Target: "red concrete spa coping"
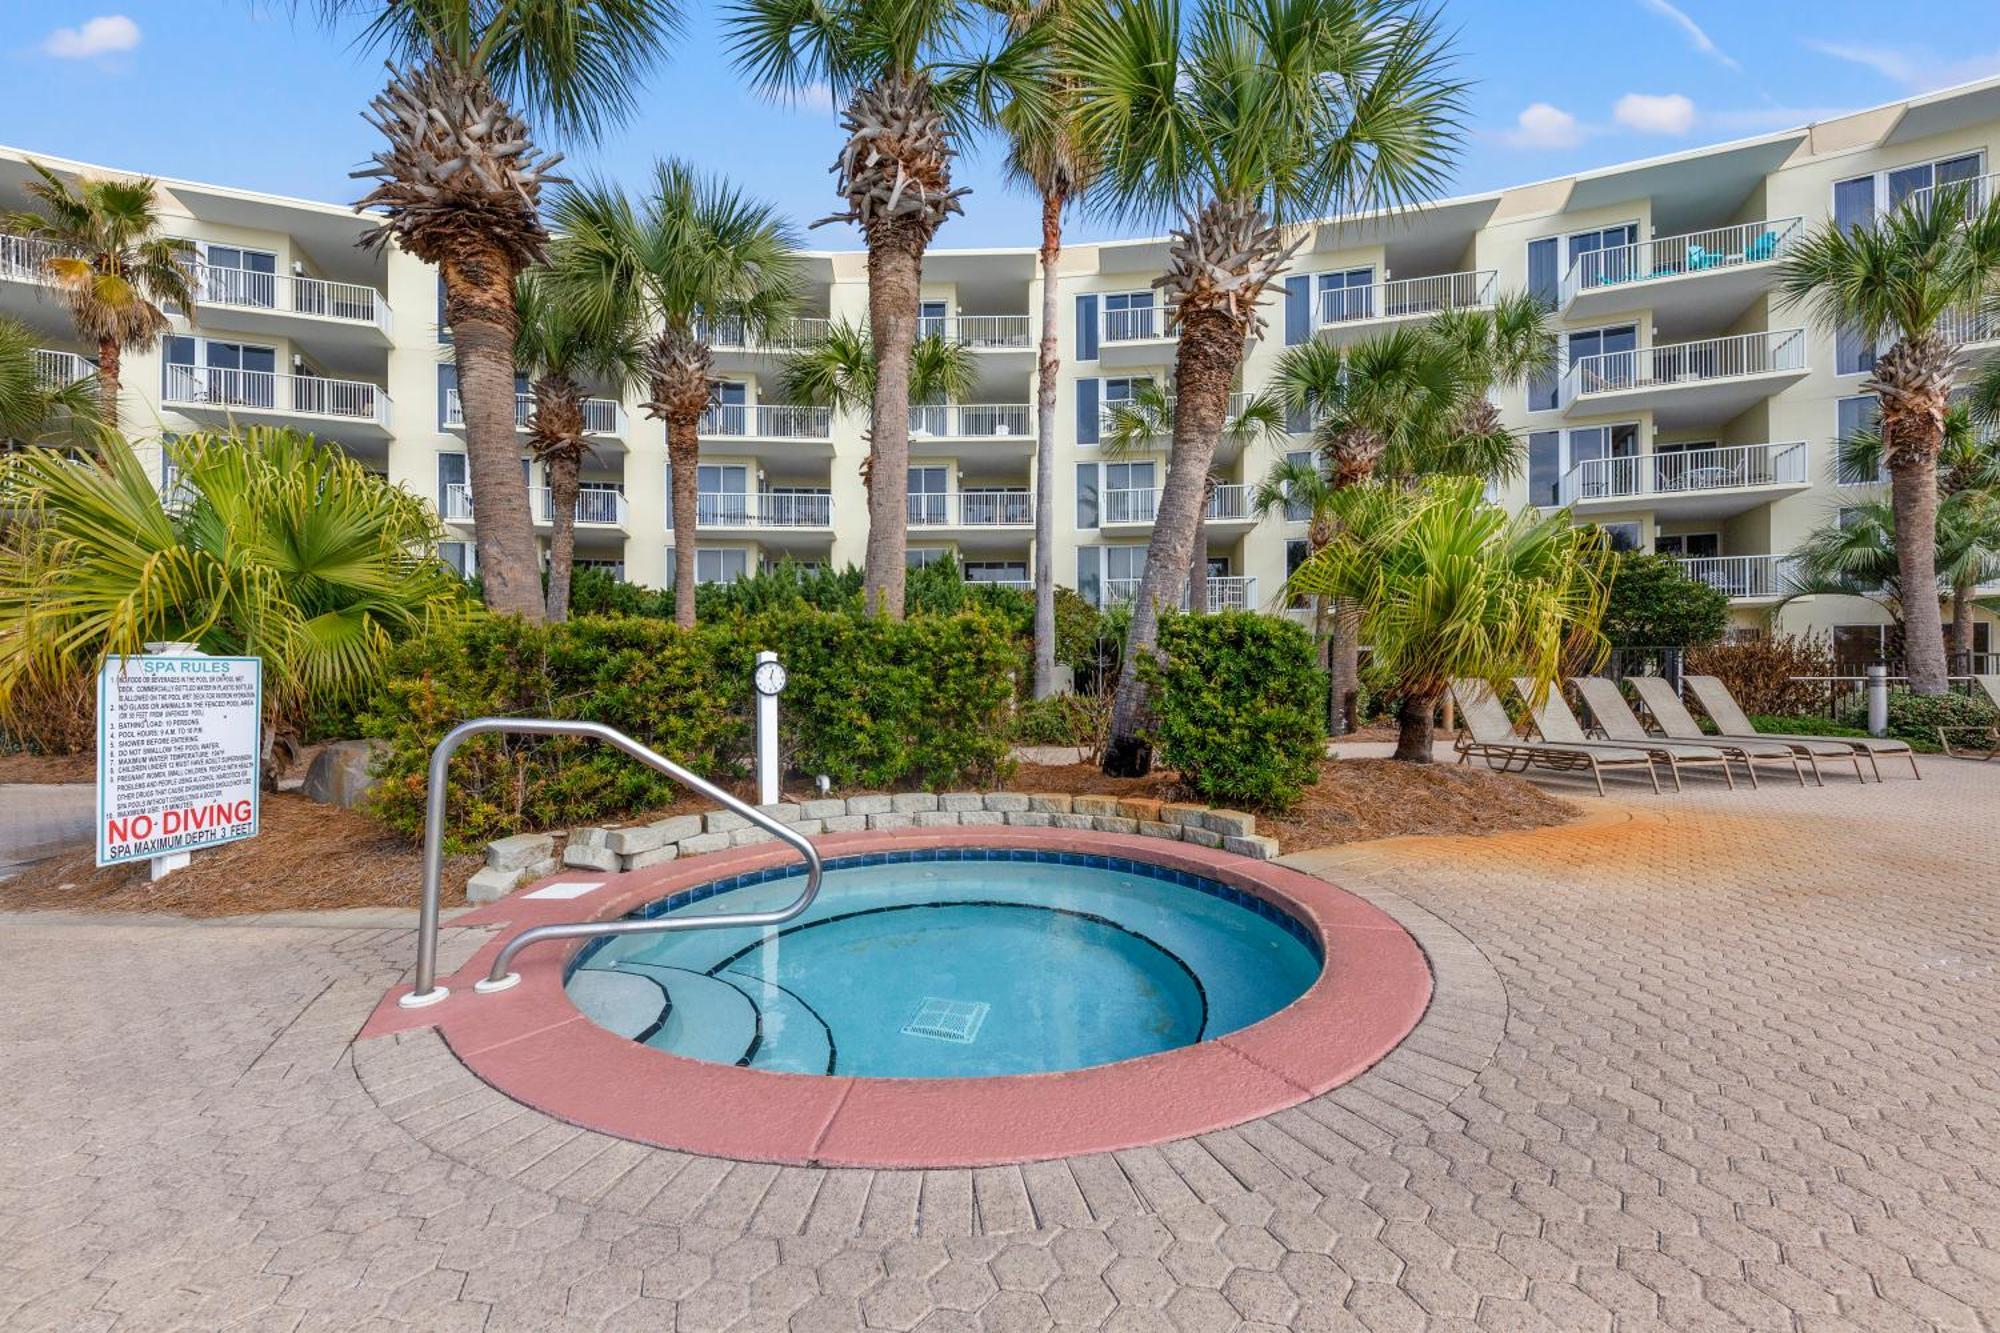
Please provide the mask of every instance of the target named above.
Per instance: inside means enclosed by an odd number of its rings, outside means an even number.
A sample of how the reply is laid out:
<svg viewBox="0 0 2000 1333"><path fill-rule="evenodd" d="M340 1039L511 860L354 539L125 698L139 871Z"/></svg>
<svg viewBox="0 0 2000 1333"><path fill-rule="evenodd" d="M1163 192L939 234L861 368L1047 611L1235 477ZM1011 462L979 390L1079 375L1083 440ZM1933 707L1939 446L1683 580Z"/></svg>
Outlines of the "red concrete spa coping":
<svg viewBox="0 0 2000 1333"><path fill-rule="evenodd" d="M452 926L502 926L471 961L448 980L451 996L431 1008L401 1009L402 986L383 1000L361 1034L365 1038L435 1026L464 1065L501 1092L564 1122L626 1139L691 1153L780 1164L893 1168L965 1167L1025 1162L1149 1145L1233 1126L1299 1104L1357 1076L1395 1047L1419 1020L1432 994L1429 967L1414 939L1387 914L1345 891L1285 867L1164 840L1052 828L906 829L815 838L826 858L866 852L951 847L1027 848L1132 858L1218 880L1282 907L1317 932L1327 964L1304 996L1258 1024L1195 1045L1083 1070L1000 1077L910 1079L778 1073L692 1060L621 1038L582 1017L562 989L566 963L586 941L551 943L526 950L514 961L523 980L510 990L484 996L472 990L505 940L530 924L619 917L646 903L716 879L798 860L783 844L760 844L619 874L573 871L557 879L604 879L606 887L572 901L509 898L454 919Z"/></svg>

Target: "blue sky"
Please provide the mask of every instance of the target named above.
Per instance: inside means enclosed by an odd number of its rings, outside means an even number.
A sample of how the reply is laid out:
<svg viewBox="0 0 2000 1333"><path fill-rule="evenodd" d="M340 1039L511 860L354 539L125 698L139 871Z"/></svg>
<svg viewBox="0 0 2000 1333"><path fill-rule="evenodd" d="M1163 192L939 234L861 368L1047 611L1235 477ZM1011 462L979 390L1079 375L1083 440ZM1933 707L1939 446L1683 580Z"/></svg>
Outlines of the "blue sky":
<svg viewBox="0 0 2000 1333"><path fill-rule="evenodd" d="M1444 0L1463 75L1474 83L1457 191L1486 189L1753 134L2000 72L2000 7L1987 0L1925 0L1883 7L1878 0L1820 0L1754 5L1728 0ZM292 13L285 0L17 0L0 55L0 136L14 145L58 156L312 198L349 201L361 192L346 176L376 145L357 113L383 80L380 61ZM714 6L694 11L686 39L648 86L641 115L602 145L570 154L572 167L638 183L653 157L673 153L736 176L803 225L831 210L829 165L840 135L831 109L773 107L745 91L719 51ZM978 151L959 173L975 192L938 237L939 246L1033 245L1036 207L1002 181L991 151ZM814 247L853 248L854 231L830 226L810 234ZM1084 218L1069 229L1075 239L1124 233L1117 223Z"/></svg>

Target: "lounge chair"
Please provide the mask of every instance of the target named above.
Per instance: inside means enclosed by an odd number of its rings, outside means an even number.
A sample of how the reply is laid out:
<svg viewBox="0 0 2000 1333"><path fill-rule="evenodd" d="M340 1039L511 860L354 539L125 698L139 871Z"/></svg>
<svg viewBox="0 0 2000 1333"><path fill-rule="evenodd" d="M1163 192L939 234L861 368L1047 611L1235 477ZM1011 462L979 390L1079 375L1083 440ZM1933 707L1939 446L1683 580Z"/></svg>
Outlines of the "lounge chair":
<svg viewBox="0 0 2000 1333"><path fill-rule="evenodd" d="M1454 743L1461 764L1467 764L1476 755L1498 772L1522 772L1534 767L1559 772L1589 771L1601 796L1606 794L1602 774L1606 768L1644 768L1656 794L1662 791L1651 756L1627 747L1592 745L1556 745L1519 738L1503 705L1484 681L1460 679L1451 684L1461 730Z"/></svg>
<svg viewBox="0 0 2000 1333"><path fill-rule="evenodd" d="M1712 676L1690 675L1684 678L1687 687L1717 725L1720 735L1753 737L1790 742L1810 740L1835 741L1867 757L1877 780L1881 779L1878 759L1882 756L1903 756L1909 759L1915 777L1921 779L1914 752L1906 743L1895 739L1868 737L1820 737L1758 732L1720 679Z"/></svg>
<svg viewBox="0 0 2000 1333"><path fill-rule="evenodd" d="M1541 706L1533 710L1534 723L1545 741L1561 744L1596 744L1646 752L1655 759L1667 765L1677 791L1681 790L1680 768L1681 764L1716 764L1732 791L1735 787L1730 755L1711 745L1682 741L1647 739L1640 741L1591 741L1558 689L1553 687L1547 693ZM1526 678L1517 678L1514 683L1524 701L1532 700L1535 682Z"/></svg>
<svg viewBox="0 0 2000 1333"><path fill-rule="evenodd" d="M1634 676L1627 677L1655 722L1667 736L1682 739L1699 739L1723 742L1738 738L1706 735L1682 701L1673 683L1661 677ZM1823 785L1819 768L1819 759L1852 761L1858 781L1866 782L1861 752L1833 737L1773 737L1760 735L1751 738L1784 745L1808 763L1817 783Z"/></svg>
<svg viewBox="0 0 2000 1333"><path fill-rule="evenodd" d="M1574 677L1571 682L1577 689L1598 725L1610 740L1640 742L1656 740L1629 708L1617 682L1605 676ZM1759 760L1788 763L1802 788L1806 785L1805 770L1796 751L1783 743L1706 737L1701 740L1742 763L1750 776L1753 790L1759 785L1754 763Z"/></svg>
<svg viewBox="0 0 2000 1333"><path fill-rule="evenodd" d="M1941 745L1948 756L1989 761L2000 755L2000 724L1976 724L1971 726L1939 727L1938 732ZM1975 675L1972 680L1996 708L2000 708L2000 675ZM1953 737L1960 737L1955 744Z"/></svg>

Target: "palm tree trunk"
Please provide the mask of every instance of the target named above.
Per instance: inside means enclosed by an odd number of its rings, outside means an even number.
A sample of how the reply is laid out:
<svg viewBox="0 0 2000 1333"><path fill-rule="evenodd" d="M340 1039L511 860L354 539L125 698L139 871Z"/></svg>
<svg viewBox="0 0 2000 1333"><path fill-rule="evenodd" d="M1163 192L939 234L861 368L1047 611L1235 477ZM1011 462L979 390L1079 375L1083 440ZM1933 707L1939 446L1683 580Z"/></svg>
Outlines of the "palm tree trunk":
<svg viewBox="0 0 2000 1333"><path fill-rule="evenodd" d="M1139 591L1135 598L1102 766L1107 775L1133 777L1149 773L1153 754L1144 734L1149 718L1149 690L1136 665L1141 655L1156 656L1160 607L1178 603L1179 585L1187 573L1201 517L1211 463L1226 420L1230 386L1244 351L1244 331L1220 309L1184 312L1176 357L1177 401L1170 458Z"/></svg>
<svg viewBox="0 0 2000 1333"><path fill-rule="evenodd" d="M696 578L698 539L698 479L699 457L698 417L685 417L677 413L667 424L667 443L671 485L670 501L674 534L675 571L674 575L675 623L682 628L693 628L696 623Z"/></svg>
<svg viewBox="0 0 2000 1333"><path fill-rule="evenodd" d="M1905 676L1913 693L1929 695L1945 694L1948 687L1940 603L1935 591L1937 581L1935 552L1938 499L1934 452L1898 451L1891 466L1892 497L1904 627Z"/></svg>
<svg viewBox="0 0 2000 1333"><path fill-rule="evenodd" d="M119 400L122 372L122 350L116 340L111 338L100 338L98 345L98 368L100 407L103 424L115 431L119 426Z"/></svg>
<svg viewBox="0 0 2000 1333"><path fill-rule="evenodd" d="M547 582L547 619L551 622L565 622L569 611L575 544L575 521L581 460L575 452L563 449L548 460L548 480L552 527Z"/></svg>
<svg viewBox="0 0 2000 1333"><path fill-rule="evenodd" d="M1328 649L1330 670L1332 675L1333 735L1350 734L1358 729L1359 656L1359 627L1354 607L1343 599L1334 609Z"/></svg>
<svg viewBox="0 0 2000 1333"><path fill-rule="evenodd" d="M1057 333L1058 297L1057 270L1061 247L1061 216L1064 200L1060 193L1048 193L1042 200L1041 293L1041 331L1037 369L1035 496L1034 639L1033 695L1037 700L1051 697L1056 691L1056 623L1055 618L1053 482L1059 362Z"/></svg>
<svg viewBox="0 0 2000 1333"><path fill-rule="evenodd" d="M1400 704L1398 718L1399 729L1397 743L1391 758L1400 761L1414 763L1429 763L1433 761L1434 716L1440 696L1433 694L1422 696L1405 696Z"/></svg>
<svg viewBox="0 0 2000 1333"><path fill-rule="evenodd" d="M1204 614L1209 610L1208 581L1209 545L1207 523L1208 496L1213 490L1212 484L1205 487L1201 508L1198 512L1191 559L1189 563L1187 585L1187 609L1194 614Z"/></svg>
<svg viewBox="0 0 2000 1333"><path fill-rule="evenodd" d="M1951 627L1948 673L1971 674L1973 633L1970 611L1976 586L1969 584L1957 584L1952 591L1953 617Z"/></svg>
<svg viewBox="0 0 2000 1333"><path fill-rule="evenodd" d="M458 265L445 265L447 321L451 329L464 422L469 479L475 507L475 542L486 607L495 613L518 615L533 623L545 617L535 538L516 431L514 345L517 332L511 268L496 255L480 269L485 280L474 284Z"/></svg>
<svg viewBox="0 0 2000 1333"><path fill-rule="evenodd" d="M876 385L871 411L869 530L865 561L865 602L868 612L900 620L904 613L911 358L919 305L921 248L895 244L876 244L872 237L868 256L870 317L876 363Z"/></svg>

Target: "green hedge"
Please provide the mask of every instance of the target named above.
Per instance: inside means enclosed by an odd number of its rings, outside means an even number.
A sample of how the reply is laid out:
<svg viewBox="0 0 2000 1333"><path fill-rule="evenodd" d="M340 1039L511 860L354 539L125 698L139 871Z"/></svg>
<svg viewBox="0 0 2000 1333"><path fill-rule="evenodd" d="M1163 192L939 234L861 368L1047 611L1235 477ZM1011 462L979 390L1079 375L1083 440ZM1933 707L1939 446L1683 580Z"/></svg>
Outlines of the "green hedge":
<svg viewBox="0 0 2000 1333"><path fill-rule="evenodd" d="M1315 778L1324 747L1325 673L1318 668L1310 634L1302 626L1281 617L1245 612L1227 612L1199 616L1169 615L1162 619L1159 643L1165 659L1142 659L1139 667L1153 687L1153 739L1162 759L1204 800L1277 809L1289 808Z"/></svg>
<svg viewBox="0 0 2000 1333"><path fill-rule="evenodd" d="M798 775L827 774L837 787L942 787L995 780L1007 766L1008 713L1023 661L1008 626L979 612L891 621L796 608L682 629L650 616L583 618L545 627L484 615L406 643L391 657L388 680L360 719L363 734L389 742L373 809L392 827L411 837L421 834L428 755L447 730L464 720L487 715L593 720L616 728L705 776L725 781L747 775L752 759L750 666L760 648L781 652L791 678L782 703L781 744L787 766ZM651 770L596 742L484 736L462 745L451 766L450 829L454 845L470 845L523 830L575 826L660 806L674 798L674 787Z"/></svg>

